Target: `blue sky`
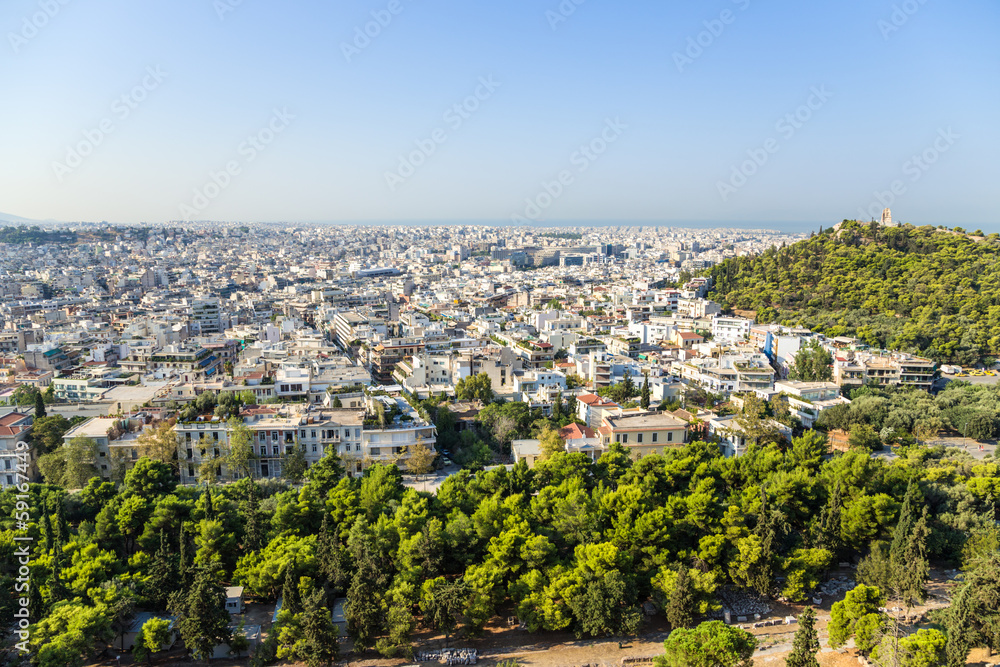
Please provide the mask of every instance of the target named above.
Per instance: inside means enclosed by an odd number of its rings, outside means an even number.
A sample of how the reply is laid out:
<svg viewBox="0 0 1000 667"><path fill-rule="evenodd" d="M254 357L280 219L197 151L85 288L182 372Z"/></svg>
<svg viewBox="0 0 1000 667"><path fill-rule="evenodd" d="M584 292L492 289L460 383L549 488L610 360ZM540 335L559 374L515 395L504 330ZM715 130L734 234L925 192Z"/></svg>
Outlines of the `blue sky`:
<svg viewBox="0 0 1000 667"><path fill-rule="evenodd" d="M137 222L185 219L287 221L601 221L769 223L802 230L866 214L889 202L897 220L1000 230L994 190L999 173L1000 4L986 0L951 3L928 0L815 3L751 0L611 3L607 0L524 1L447 3L430 0L277 3L269 0L180 0L169 2L10 0L1 15L0 71L4 103L0 107L0 212L41 220Z"/></svg>

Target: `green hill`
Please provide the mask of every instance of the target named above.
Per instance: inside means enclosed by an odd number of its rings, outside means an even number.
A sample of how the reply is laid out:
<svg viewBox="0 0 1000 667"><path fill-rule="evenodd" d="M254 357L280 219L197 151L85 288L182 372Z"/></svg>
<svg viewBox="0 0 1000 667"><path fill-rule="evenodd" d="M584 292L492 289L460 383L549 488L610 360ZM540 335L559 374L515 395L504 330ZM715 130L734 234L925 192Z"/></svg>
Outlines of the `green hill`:
<svg viewBox="0 0 1000 667"><path fill-rule="evenodd" d="M729 309L756 310L758 323L776 322L804 326L831 336L854 335L873 347L912 352L943 362L974 364L1000 355L1000 235L972 236L957 228L952 231L926 226L885 227L845 220L836 231L829 229L791 246L770 249L759 256L729 259L710 270L715 283L711 297Z"/></svg>

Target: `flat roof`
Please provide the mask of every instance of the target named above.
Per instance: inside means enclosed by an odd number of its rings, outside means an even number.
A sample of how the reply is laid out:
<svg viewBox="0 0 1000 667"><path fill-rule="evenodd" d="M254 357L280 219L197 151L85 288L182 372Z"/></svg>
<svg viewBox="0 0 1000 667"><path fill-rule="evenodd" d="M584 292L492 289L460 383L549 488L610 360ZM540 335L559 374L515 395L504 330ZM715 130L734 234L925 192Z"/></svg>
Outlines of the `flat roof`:
<svg viewBox="0 0 1000 667"><path fill-rule="evenodd" d="M94 417L72 428L64 434L63 439L68 440L77 437L87 437L92 438L107 437L107 431L120 419L107 417Z"/></svg>
<svg viewBox="0 0 1000 667"><path fill-rule="evenodd" d="M688 423L669 413L651 413L653 414L613 416L606 416L605 418L610 424L614 430L639 430L653 428L682 428L687 426Z"/></svg>

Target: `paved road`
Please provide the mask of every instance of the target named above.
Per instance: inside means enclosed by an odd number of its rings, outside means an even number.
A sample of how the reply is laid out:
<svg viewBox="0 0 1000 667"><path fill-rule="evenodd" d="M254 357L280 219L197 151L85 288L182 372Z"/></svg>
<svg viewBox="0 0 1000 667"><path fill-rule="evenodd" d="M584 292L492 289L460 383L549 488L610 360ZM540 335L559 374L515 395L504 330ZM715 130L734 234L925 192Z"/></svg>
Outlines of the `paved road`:
<svg viewBox="0 0 1000 667"><path fill-rule="evenodd" d="M942 436L925 441L926 445L942 445L946 447L952 447L966 452L975 459L981 460L988 456L997 454L997 441L979 442L959 436Z"/></svg>
<svg viewBox="0 0 1000 667"><path fill-rule="evenodd" d="M460 471L460 467L454 464L451 464L433 474L423 475L403 475L403 485L417 490L436 494L439 488L448 477Z"/></svg>

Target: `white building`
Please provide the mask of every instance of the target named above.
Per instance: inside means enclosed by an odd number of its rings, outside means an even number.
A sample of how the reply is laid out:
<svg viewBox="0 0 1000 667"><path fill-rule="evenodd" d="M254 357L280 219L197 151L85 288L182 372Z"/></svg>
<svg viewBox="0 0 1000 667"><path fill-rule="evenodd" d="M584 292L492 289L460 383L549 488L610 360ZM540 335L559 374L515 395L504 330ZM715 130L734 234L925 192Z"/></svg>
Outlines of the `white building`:
<svg viewBox="0 0 1000 667"><path fill-rule="evenodd" d="M749 337L750 327L754 324L752 320L740 317L716 315L712 319L712 325L711 332L714 339L716 340L734 343L747 340Z"/></svg>
<svg viewBox="0 0 1000 667"><path fill-rule="evenodd" d="M811 428L822 412L838 405L850 403L850 400L841 395L840 387L835 382L809 382L786 380L775 382L774 389L784 396L793 415L800 419L804 427Z"/></svg>

